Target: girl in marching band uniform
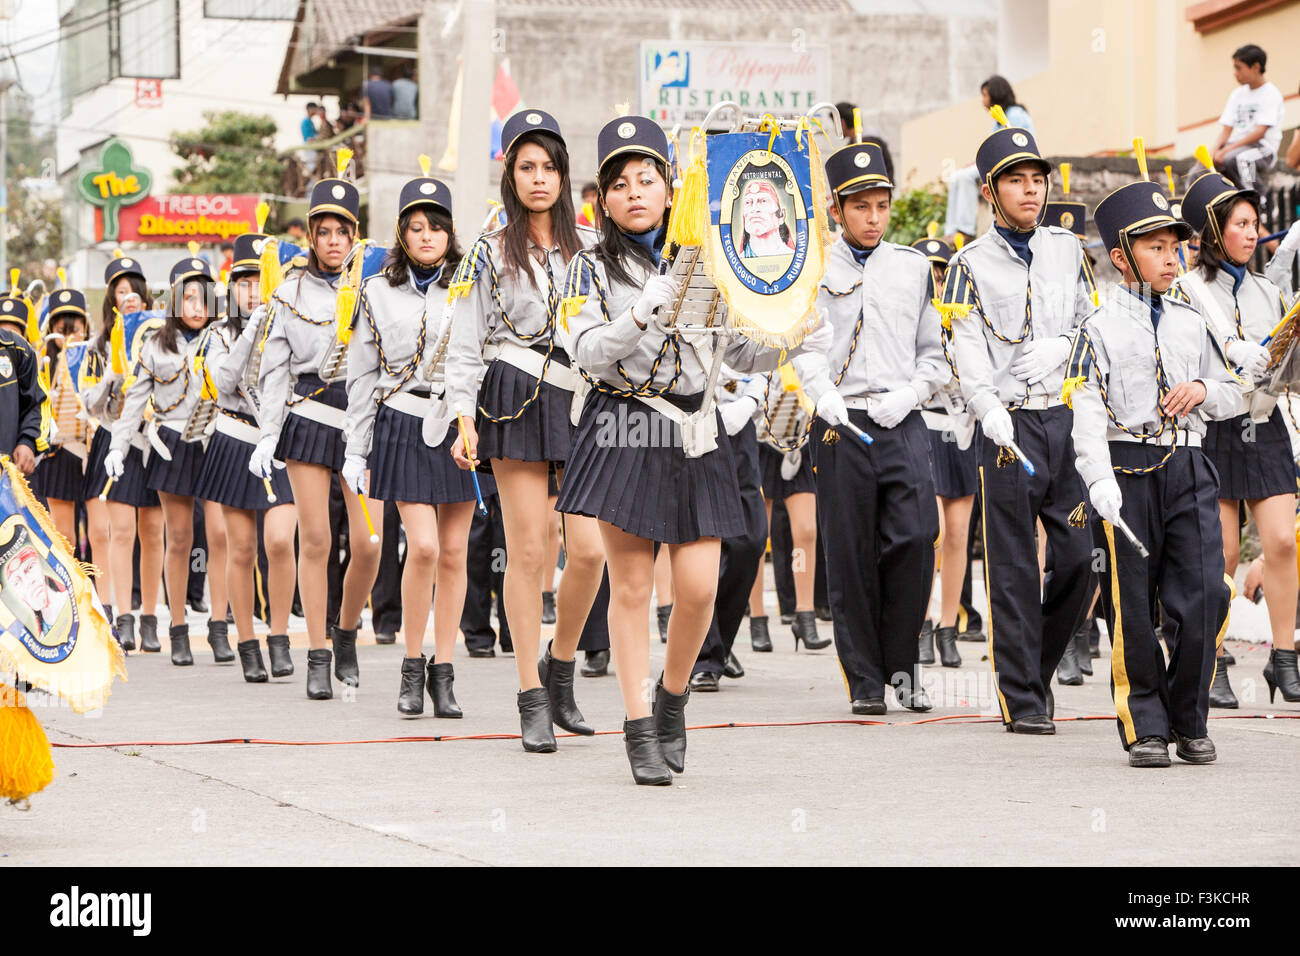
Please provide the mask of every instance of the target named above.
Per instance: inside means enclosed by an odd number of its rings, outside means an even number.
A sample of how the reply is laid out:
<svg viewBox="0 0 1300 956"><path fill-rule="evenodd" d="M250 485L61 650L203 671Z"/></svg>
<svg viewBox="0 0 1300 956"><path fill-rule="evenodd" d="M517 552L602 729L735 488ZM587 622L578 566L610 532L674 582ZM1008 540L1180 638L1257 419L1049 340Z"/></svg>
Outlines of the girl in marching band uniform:
<svg viewBox="0 0 1300 956"><path fill-rule="evenodd" d="M257 426L257 407L244 386L245 370L267 316L260 300L263 262L273 263L272 272L279 273L273 244L269 261L261 257L273 240L258 231L237 236L228 282L226 319L211 330L203 362L215 388L219 413L208 444L196 493L206 501L220 504L227 535L227 583L230 603L239 638L237 649L246 682L266 682L267 674L253 629L254 573L259 550L258 515L262 515L262 545L266 554L270 633L266 639L273 677L286 677L294 673L287 630L295 583L294 546L296 516L290 484L283 469L274 469L269 481L260 481L249 472L249 460L260 436Z"/></svg>
<svg viewBox="0 0 1300 956"><path fill-rule="evenodd" d="M593 388L587 395L557 506L562 513L598 518L610 575L609 633L625 709L625 746L637 784L671 785L672 771L683 772L686 743L684 710L689 694L688 683L714 611L721 540L746 534L732 443L720 424L714 450L688 458L682 444L682 421L701 406L708 373L694 349L656 322L655 311L677 298L677 281L658 272L669 203L666 135L650 118L629 116L608 123L598 135L600 200L604 214L600 244L572 261L565 282L569 349ZM664 668L651 700L647 630L656 546L668 545L675 591ZM725 362L738 372L775 368L779 352L740 338L725 347Z"/></svg>
<svg viewBox="0 0 1300 956"><path fill-rule="evenodd" d="M84 501L84 459L69 449L66 443L82 441L74 435L57 434L46 457L41 459L31 479L32 491L44 500L56 527L75 550L77 538L75 515L76 504ZM52 293L47 320L48 333L44 349L50 377L50 405L54 410L76 404L75 381L67 384L58 373L62 363L66 363L66 347L85 340L88 325L85 298L81 292L65 288ZM84 428L86 424L78 420L78 426Z"/></svg>
<svg viewBox="0 0 1300 956"><path fill-rule="evenodd" d="M356 646L357 626L379 564L378 540L371 541L365 503L355 494L344 494L349 523L350 559L343 582L338 624L330 629L333 653L326 646L327 565L332 545L328 508L332 475L344 466L346 388L343 381L326 382L321 378L322 364L334 347L341 278L356 239L359 196L355 186L341 179L322 179L312 190L308 213L311 247L306 268L285 279L271 296L268 308L269 331L263 339L259 384L262 400L259 441L249 461L249 470L260 478L272 478L275 461L285 461L297 511L299 531L298 584L309 638L307 696L312 699L330 699L333 695L330 673L332 661L336 678L353 687L360 685ZM351 321L354 309L344 298L345 321ZM339 166L346 168L346 154Z"/></svg>
<svg viewBox="0 0 1300 956"><path fill-rule="evenodd" d="M123 316L147 309L152 302L139 261L119 255L108 262L105 272L106 291L101 328L88 357L87 377L98 382L87 390L86 401L88 413L98 423L88 454L82 491L86 501L88 538L98 572L96 588L111 620L114 597L119 611L114 623L124 650L135 650L135 618L132 612L132 570L135 539L139 537L140 608L140 650L147 652L160 652L155 611L163 565L163 519L157 492L147 487L143 451L148 445L142 434L133 435L122 465L122 475L110 481L104 465L112 440L111 424L121 411L123 378L129 367L115 374L109 344L114 326Z"/></svg>
<svg viewBox="0 0 1300 956"><path fill-rule="evenodd" d="M458 718L463 714L453 694L453 655L465 598L468 536L475 505L474 478L454 464L449 453L457 428L447 424L436 449L423 441L422 426L430 405L429 384L421 374L440 346L439 318L443 313L450 279L461 259L452 223L450 190L443 182L429 177L410 180L401 190L395 240L380 274L367 278L360 289L358 321L349 353L347 439L344 477L352 487L364 491L368 466L370 495L378 502L395 501L407 537L401 590L402 620L405 649L397 710L408 717L422 714L426 685L437 717ZM435 650L426 667L423 640L433 595Z"/></svg>
<svg viewBox="0 0 1300 956"><path fill-rule="evenodd" d="M580 517L564 522L566 565L557 596L555 637L538 663L542 604L542 572L546 554L548 473L561 473L570 454L575 388L580 396L579 379L555 333L565 267L595 237L591 230L576 227L570 194L567 151L557 120L541 110L524 110L508 118L501 133L505 157L501 188L507 226L480 237L463 260L450 288L457 301L445 366L448 410L464 422L466 438L456 439L451 452L460 468L488 461L499 492L506 538L505 604L521 687L518 699L524 750L551 753L557 748L551 723L574 734L593 734L573 699L574 655L603 574L600 541L595 524Z"/></svg>
<svg viewBox="0 0 1300 956"><path fill-rule="evenodd" d="M200 398L203 380L193 371L208 338L203 332L216 316L215 283L209 266L204 260L186 257L172 268L170 280L171 294L165 323L142 347L136 363L134 382L126 389L122 413L112 427L112 443L103 463L106 472L116 479L122 478L133 437L145 422L146 406L153 412L145 428L152 450L145 477L147 487L159 495L166 529L166 588L170 619L171 662L177 666L193 665L186 614L186 590L192 550L195 488L202 469L204 453L202 442L182 439L186 424ZM212 599L207 638L218 664L235 660L227 639L225 577L225 534L219 506L205 503L208 573Z"/></svg>
<svg viewBox="0 0 1300 956"><path fill-rule="evenodd" d="M1295 512L1296 480L1289 436L1275 397L1256 389L1247 392L1239 415L1229 420L1209 422L1204 449L1218 472L1221 526L1226 572L1235 575L1239 554L1242 505L1248 507L1258 526L1264 558L1264 591L1274 643L1264 675L1272 698L1278 688L1287 701L1300 700L1300 674L1297 670L1293 623L1297 599ZM1270 336L1288 308L1277 286L1248 267L1259 236L1259 195L1253 190L1240 189L1218 172L1207 172L1190 185L1182 203L1183 218L1202 235L1197 267L1177 280L1173 294L1190 302L1204 316L1228 358L1249 384L1263 381L1272 357L1260 343ZM1237 708L1224 665L1218 667L1210 694L1211 707Z"/></svg>

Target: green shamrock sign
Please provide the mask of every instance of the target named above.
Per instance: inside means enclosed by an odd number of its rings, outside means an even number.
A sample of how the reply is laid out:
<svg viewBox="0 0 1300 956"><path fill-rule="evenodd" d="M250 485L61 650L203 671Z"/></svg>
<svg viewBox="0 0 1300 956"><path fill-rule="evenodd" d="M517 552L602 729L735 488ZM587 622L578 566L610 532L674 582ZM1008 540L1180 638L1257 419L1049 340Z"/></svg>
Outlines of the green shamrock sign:
<svg viewBox="0 0 1300 956"><path fill-rule="evenodd" d="M81 196L88 202L103 210L103 241L116 241L119 237L119 213L121 208L142 201L148 194L152 177L148 170L134 167L132 154L128 145L115 137L106 143L101 153L99 168L92 168L81 177L78 184Z"/></svg>

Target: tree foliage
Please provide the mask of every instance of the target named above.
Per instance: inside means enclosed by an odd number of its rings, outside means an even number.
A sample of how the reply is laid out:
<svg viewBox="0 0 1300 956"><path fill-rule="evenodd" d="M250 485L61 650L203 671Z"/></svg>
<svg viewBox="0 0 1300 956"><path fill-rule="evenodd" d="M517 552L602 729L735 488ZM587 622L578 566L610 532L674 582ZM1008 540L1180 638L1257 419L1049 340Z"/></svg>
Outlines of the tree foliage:
<svg viewBox="0 0 1300 956"><path fill-rule="evenodd" d="M207 125L199 130L173 133L170 139L171 148L185 163L174 172L176 193L277 193L283 172L283 161L275 155L274 142L277 127L273 117L232 111L205 111L203 115Z"/></svg>
<svg viewBox="0 0 1300 956"><path fill-rule="evenodd" d="M927 235L927 226L932 221L938 221L941 235L946 212L947 192L941 184L937 183L895 195L891 207L890 227L885 238L891 242L907 245Z"/></svg>

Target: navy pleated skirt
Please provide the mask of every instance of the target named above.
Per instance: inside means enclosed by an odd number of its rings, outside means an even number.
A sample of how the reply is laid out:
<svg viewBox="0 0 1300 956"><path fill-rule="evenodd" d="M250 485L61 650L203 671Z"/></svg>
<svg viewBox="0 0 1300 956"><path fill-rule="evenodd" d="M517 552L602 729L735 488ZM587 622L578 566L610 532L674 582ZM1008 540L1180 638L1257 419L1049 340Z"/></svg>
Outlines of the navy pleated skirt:
<svg viewBox="0 0 1300 956"><path fill-rule="evenodd" d="M556 507L559 512L594 516L634 535L667 544L687 543L706 537L728 538L743 535L746 530L733 448L718 417L718 448L700 458L688 459L681 448L681 428L636 399L619 398L593 389L586 398ZM674 396L668 400L687 411L700 406L700 395L686 398Z"/></svg>
<svg viewBox="0 0 1300 956"><path fill-rule="evenodd" d="M285 416L275 454L276 461L294 461L325 466L335 471L341 471L344 461L346 444L342 428L335 428L296 414L289 408ZM294 386L296 396L310 396L312 400L344 411L347 406L346 384L340 381L326 384L317 376L308 374L299 377Z"/></svg>
<svg viewBox="0 0 1300 956"><path fill-rule="evenodd" d="M1296 466L1292 457L1290 440L1280 408L1275 408L1266 422L1252 425L1248 414L1224 421L1208 422L1203 450L1218 472L1220 480L1219 498L1248 501L1286 494L1294 495L1297 489Z"/></svg>
<svg viewBox="0 0 1300 956"><path fill-rule="evenodd" d="M280 504L293 503L292 491L285 469L273 468L271 482L276 499L274 503L268 501L264 482L249 471L248 465L254 445L215 430L208 442L201 473L195 493L197 497L229 507L250 511L263 511ZM222 414L254 426L253 417L224 410Z"/></svg>
<svg viewBox="0 0 1300 956"><path fill-rule="evenodd" d="M193 496L203 469L204 459L204 447L201 441L187 442L181 439L181 434L173 429L159 426L158 436L172 454L170 462L155 450L151 453L147 469L146 483L151 490L182 496Z"/></svg>
<svg viewBox="0 0 1300 956"><path fill-rule="evenodd" d="M82 459L61 446L54 446L52 452L41 459L31 477L30 482L33 492L40 498L74 502L84 500L84 464Z"/></svg>
<svg viewBox="0 0 1300 956"><path fill-rule="evenodd" d="M107 495L107 500L137 507L158 507L160 502L155 491L148 487L146 480L146 468L141 450L129 445L124 460L123 476L114 481ZM111 429L105 424L96 429L89 451L83 486L83 497L88 500L99 496L108 480L103 464L112 441Z"/></svg>
<svg viewBox="0 0 1300 956"><path fill-rule="evenodd" d="M432 505L476 500L473 478L468 470L462 471L451 457L450 449L457 435L457 426L450 425L440 445L433 449L422 438L423 419L380 404L376 414L369 464L370 472L369 485L371 497L381 501L422 503ZM495 493L495 483L489 474L479 474L480 488L485 496Z"/></svg>
<svg viewBox="0 0 1300 956"><path fill-rule="evenodd" d="M783 500L794 494L805 493L815 493L815 478L812 466L810 447L806 444L801 448L801 459L799 468L794 477L788 481L781 476L781 465L785 455L764 442L759 442L759 460L761 484L765 498L772 501Z"/></svg>
<svg viewBox="0 0 1300 956"><path fill-rule="evenodd" d="M927 428L930 451L931 473L937 496L948 499L957 499L975 494L978 478L977 453L974 441L966 450L959 449L951 431L943 431Z"/></svg>
<svg viewBox="0 0 1300 956"><path fill-rule="evenodd" d="M548 461L562 467L570 455L574 430L570 422L571 392L545 382L538 387L538 379L501 360L493 360L487 367L478 395L479 411L476 418L478 437L477 455L484 468L489 467L489 459L498 458L525 461ZM518 418L507 422L493 422L483 414L483 409L495 417L514 415L536 392L536 397ZM566 353L558 347L551 352L551 362L566 367L570 364ZM537 346L533 350L545 353L545 346Z"/></svg>

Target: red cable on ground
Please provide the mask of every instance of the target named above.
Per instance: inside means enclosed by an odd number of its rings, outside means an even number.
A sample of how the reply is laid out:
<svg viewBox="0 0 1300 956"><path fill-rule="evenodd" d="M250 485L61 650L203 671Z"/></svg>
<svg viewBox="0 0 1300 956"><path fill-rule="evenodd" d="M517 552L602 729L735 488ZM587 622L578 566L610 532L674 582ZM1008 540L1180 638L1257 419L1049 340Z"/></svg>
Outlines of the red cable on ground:
<svg viewBox="0 0 1300 956"><path fill-rule="evenodd" d="M77 749L128 747L155 747L248 744L279 746L322 746L482 740L518 740L520 733L486 733L485 734L416 736L346 740L291 741L260 738L232 738L186 741L141 741L78 743L50 742L52 748ZM956 714L906 721L889 721L862 719L840 719L776 722L730 722L689 726L688 730L839 725L874 726L912 726L955 721L967 724L1002 722L1000 717ZM1300 719L1300 713L1280 713L1276 714L1239 714L1210 716L1211 720L1230 719ZM1071 717L1053 718L1058 722L1101 720L1115 720L1115 715L1084 715ZM622 730L598 731L596 735L622 735ZM575 734L556 734L557 738L574 738Z"/></svg>

